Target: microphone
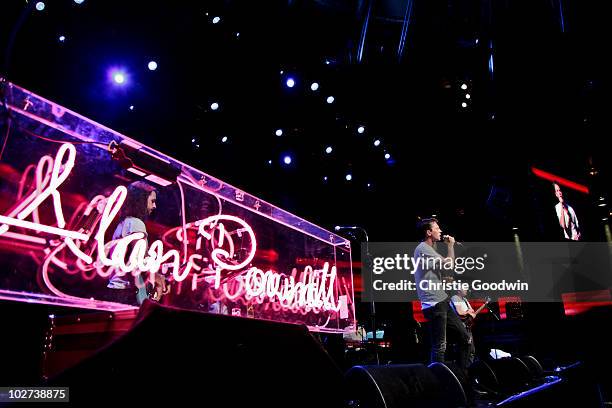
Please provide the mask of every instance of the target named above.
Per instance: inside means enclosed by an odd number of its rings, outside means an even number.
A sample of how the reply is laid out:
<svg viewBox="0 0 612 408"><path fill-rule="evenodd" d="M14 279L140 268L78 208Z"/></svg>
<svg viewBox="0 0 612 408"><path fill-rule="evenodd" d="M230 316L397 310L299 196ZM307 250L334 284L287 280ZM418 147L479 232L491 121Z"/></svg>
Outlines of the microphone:
<svg viewBox="0 0 612 408"><path fill-rule="evenodd" d="M444 242L448 242L448 239L449 235L444 235L443 234L442 239ZM459 246L464 246L463 243L456 240L455 239L455 244Z"/></svg>

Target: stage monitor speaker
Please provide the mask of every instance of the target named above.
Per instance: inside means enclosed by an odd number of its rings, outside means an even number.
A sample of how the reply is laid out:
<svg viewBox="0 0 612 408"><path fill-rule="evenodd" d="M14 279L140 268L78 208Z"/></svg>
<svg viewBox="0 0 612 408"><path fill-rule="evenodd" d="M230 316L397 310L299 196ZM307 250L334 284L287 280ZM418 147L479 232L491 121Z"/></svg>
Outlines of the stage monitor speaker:
<svg viewBox="0 0 612 408"><path fill-rule="evenodd" d="M101 351L52 379L49 385L70 386L70 401L83 404L122 404L184 406L213 406L236 407L250 406L299 407L342 406L344 379L342 373L323 348L304 326L202 313L166 307L147 301L143 306L132 329Z"/></svg>
<svg viewBox="0 0 612 408"><path fill-rule="evenodd" d="M526 364L518 358L512 357L507 358L476 361L470 368L470 375L480 385L491 391L504 395L509 395L513 393L529 389L532 379L532 373Z"/></svg>
<svg viewBox="0 0 612 408"><path fill-rule="evenodd" d="M422 364L412 364L369 366L355 366L346 373L348 399L353 405L362 408L390 408L411 407L415 408L430 407L458 407L466 405L466 395L460 382L453 372L446 366L440 363L434 363L428 367Z"/></svg>

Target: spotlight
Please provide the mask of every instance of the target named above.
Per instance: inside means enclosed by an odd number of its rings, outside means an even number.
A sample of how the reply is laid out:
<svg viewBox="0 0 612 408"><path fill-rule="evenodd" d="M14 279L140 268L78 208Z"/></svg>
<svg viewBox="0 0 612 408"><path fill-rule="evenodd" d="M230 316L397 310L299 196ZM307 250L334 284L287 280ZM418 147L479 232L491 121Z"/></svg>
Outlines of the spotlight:
<svg viewBox="0 0 612 408"><path fill-rule="evenodd" d="M384 156L385 159L388 160L391 158L390 154L388 153L387 152Z"/></svg>
<svg viewBox="0 0 612 408"><path fill-rule="evenodd" d="M467 84L463 83L461 86L462 91L463 90L466 90L467 88Z"/></svg>
<svg viewBox="0 0 612 408"><path fill-rule="evenodd" d="M597 205L600 207L605 207L606 205L606 203L604 202L600 203Z"/></svg>
<svg viewBox="0 0 612 408"><path fill-rule="evenodd" d="M357 131L359 134L363 134L365 130L366 129L362 126L359 126L357 130Z"/></svg>
<svg viewBox="0 0 612 408"><path fill-rule="evenodd" d="M130 105L129 108L130 111L133 111L134 109L134 105Z"/></svg>
<svg viewBox="0 0 612 408"><path fill-rule="evenodd" d="M371 188L371 183L367 183L367 187L370 188Z"/></svg>
<svg viewBox="0 0 612 408"><path fill-rule="evenodd" d="M327 100L326 100L328 104L332 104L334 101L335 100L333 96L331 96L327 97Z"/></svg>
<svg viewBox="0 0 612 408"><path fill-rule="evenodd" d="M226 136L224 136L221 140L222 143L226 143L228 141L228 137Z"/></svg>
<svg viewBox="0 0 612 408"><path fill-rule="evenodd" d="M117 86L124 86L128 85L129 81L129 76L126 70L121 67L112 67L107 70L107 79L112 85Z"/></svg>
<svg viewBox="0 0 612 408"><path fill-rule="evenodd" d="M272 160L268 160L268 165L271 165L272 164Z"/></svg>
<svg viewBox="0 0 612 408"><path fill-rule="evenodd" d="M317 91L319 87L319 84L317 82L313 82L310 87L312 91Z"/></svg>
<svg viewBox="0 0 612 408"><path fill-rule="evenodd" d="M283 130L281 129L277 129L275 133L277 137L278 136L279 137L283 135Z"/></svg>
<svg viewBox="0 0 612 408"><path fill-rule="evenodd" d="M43 11L45 8L45 3L41 1L36 3L35 7L37 11Z"/></svg>
<svg viewBox="0 0 612 408"><path fill-rule="evenodd" d="M75 0L73 1L77 4L81 4L85 1L83 0Z"/></svg>
<svg viewBox="0 0 612 408"><path fill-rule="evenodd" d="M295 84L295 80L292 78L288 78L286 82L287 87L292 88L293 88Z"/></svg>
<svg viewBox="0 0 612 408"><path fill-rule="evenodd" d="M351 181L352 179L352 173L351 175L350 173L346 175L345 178L347 181Z"/></svg>
<svg viewBox="0 0 612 408"><path fill-rule="evenodd" d="M467 103L466 102L462 102L461 106L464 108L468 107L467 106Z"/></svg>
<svg viewBox="0 0 612 408"><path fill-rule="evenodd" d="M381 143L382 142L378 139L377 138L374 142L374 146L378 147Z"/></svg>
<svg viewBox="0 0 612 408"><path fill-rule="evenodd" d="M196 139L194 138L192 138L192 143L195 143L196 141Z"/></svg>
<svg viewBox="0 0 612 408"><path fill-rule="evenodd" d="M148 64L148 69L152 71L156 70L158 66L156 62L154 61L150 61Z"/></svg>
<svg viewBox="0 0 612 408"><path fill-rule="evenodd" d="M512 227L513 232L514 231L517 231L518 229L518 227Z"/></svg>
<svg viewBox="0 0 612 408"><path fill-rule="evenodd" d="M336 225L334 229L337 231L338 231L342 228L341 227L337 225L337 227Z"/></svg>
<svg viewBox="0 0 612 408"><path fill-rule="evenodd" d="M471 96L468 92L465 96L466 99L470 99L471 97Z"/></svg>
<svg viewBox="0 0 612 408"><path fill-rule="evenodd" d="M283 162L287 165L291 164L292 163L292 159L291 156L288 155L284 157Z"/></svg>
<svg viewBox="0 0 612 408"><path fill-rule="evenodd" d="M60 35L62 36L59 36L58 40L61 42L63 42L67 39L66 38L64 35Z"/></svg>
<svg viewBox="0 0 612 408"><path fill-rule="evenodd" d="M325 150L325 151L327 154L331 154L333 150L334 149L330 146L328 146Z"/></svg>
<svg viewBox="0 0 612 408"><path fill-rule="evenodd" d="M218 110L219 106L220 105L216 102L213 102L210 106L210 108L214 111Z"/></svg>
<svg viewBox="0 0 612 408"><path fill-rule="evenodd" d="M217 16L212 19L212 23L215 24L219 23L221 19L221 18Z"/></svg>
<svg viewBox="0 0 612 408"><path fill-rule="evenodd" d="M328 181L328 177L326 176L324 176L323 179L324 182L327 182Z"/></svg>

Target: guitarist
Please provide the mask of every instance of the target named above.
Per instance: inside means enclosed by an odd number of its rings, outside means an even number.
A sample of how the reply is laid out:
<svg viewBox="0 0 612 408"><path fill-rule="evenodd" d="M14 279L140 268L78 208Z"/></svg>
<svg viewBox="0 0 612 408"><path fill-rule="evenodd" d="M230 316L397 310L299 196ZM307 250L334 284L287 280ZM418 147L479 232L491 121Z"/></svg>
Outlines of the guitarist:
<svg viewBox="0 0 612 408"><path fill-rule="evenodd" d="M475 348L472 330L471 329L472 324L471 323L476 316L475 312L467 298L468 290L458 290L451 298L451 303L453 307L465 326L470 338L470 346L468 364L472 364L475 356Z"/></svg>
<svg viewBox="0 0 612 408"><path fill-rule="evenodd" d="M148 236L144 221L156 210L157 192L153 187L143 181L135 181L128 186L126 199L121 210L121 219L114 232L112 238L114 240L139 232ZM147 282L145 274L139 274L134 277L130 274L122 276L115 274L109 280L107 287L114 292L113 300L124 303L140 305L148 298L158 302L162 295L167 293L169 289L163 276L155 273L155 283Z"/></svg>
<svg viewBox="0 0 612 408"><path fill-rule="evenodd" d="M475 355L475 348L472 328L474 320L480 311L486 306L490 299L487 299L484 304L475 311L467 298L468 290L459 290L450 298L454 309L457 314L463 322L470 337L470 345L469 364L473 363Z"/></svg>

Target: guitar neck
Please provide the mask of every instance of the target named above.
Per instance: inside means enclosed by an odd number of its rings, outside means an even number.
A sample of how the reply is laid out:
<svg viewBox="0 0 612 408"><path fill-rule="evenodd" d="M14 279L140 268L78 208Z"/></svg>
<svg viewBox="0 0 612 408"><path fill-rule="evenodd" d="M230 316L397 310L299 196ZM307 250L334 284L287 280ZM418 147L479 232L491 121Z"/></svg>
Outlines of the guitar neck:
<svg viewBox="0 0 612 408"><path fill-rule="evenodd" d="M475 312L475 314L477 314L481 312L487 304L489 302L486 302L482 304Z"/></svg>

